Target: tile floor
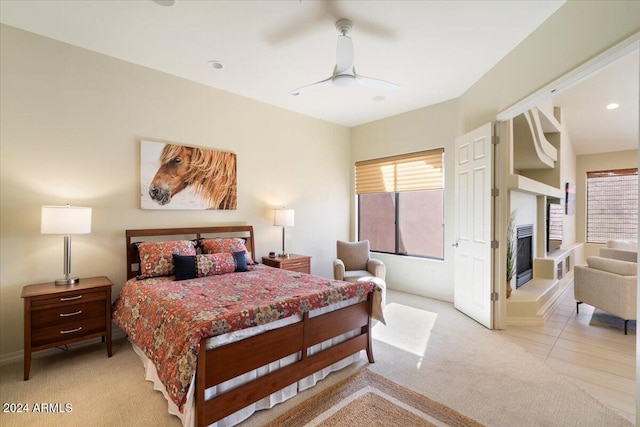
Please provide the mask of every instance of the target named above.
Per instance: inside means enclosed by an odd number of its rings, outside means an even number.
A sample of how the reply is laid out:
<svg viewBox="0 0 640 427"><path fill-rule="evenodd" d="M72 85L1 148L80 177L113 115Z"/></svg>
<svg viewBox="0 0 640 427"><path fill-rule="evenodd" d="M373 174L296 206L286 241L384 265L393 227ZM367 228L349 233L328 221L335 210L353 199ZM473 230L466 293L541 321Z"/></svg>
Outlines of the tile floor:
<svg viewBox="0 0 640 427"><path fill-rule="evenodd" d="M580 304L580 313L576 315L576 304L571 287L543 325L527 326L510 326L505 330L499 332L543 360L553 369L572 378L578 385L608 406L616 410L631 422L635 424L636 332L634 328L630 328L628 335L624 335L622 319L618 324L602 323L593 318L594 308L586 304Z"/></svg>

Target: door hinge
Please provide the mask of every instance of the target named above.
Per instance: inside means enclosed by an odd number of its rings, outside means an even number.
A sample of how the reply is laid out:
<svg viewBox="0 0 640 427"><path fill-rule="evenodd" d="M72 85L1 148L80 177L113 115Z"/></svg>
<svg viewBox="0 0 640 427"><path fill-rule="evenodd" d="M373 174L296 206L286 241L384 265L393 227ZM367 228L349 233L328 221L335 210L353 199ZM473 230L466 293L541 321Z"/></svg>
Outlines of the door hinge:
<svg viewBox="0 0 640 427"><path fill-rule="evenodd" d="M496 292L492 292L491 295L491 301L498 301L499 297L498 293Z"/></svg>
<svg viewBox="0 0 640 427"><path fill-rule="evenodd" d="M499 136L495 135L493 135L492 138L492 144L495 145L499 144L500 140L499 142Z"/></svg>
<svg viewBox="0 0 640 427"><path fill-rule="evenodd" d="M492 188L491 191L491 196L494 197L499 197L499 189L497 188Z"/></svg>
<svg viewBox="0 0 640 427"><path fill-rule="evenodd" d="M491 247L492 249L496 249L499 248L499 242L496 240L492 240L491 243Z"/></svg>

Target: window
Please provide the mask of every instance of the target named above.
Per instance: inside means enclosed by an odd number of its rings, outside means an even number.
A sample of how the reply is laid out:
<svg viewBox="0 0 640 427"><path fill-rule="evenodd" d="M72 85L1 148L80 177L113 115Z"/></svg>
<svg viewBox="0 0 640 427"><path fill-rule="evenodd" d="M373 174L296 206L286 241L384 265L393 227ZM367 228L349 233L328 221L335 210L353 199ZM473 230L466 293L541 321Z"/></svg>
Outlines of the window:
<svg viewBox="0 0 640 427"><path fill-rule="evenodd" d="M615 170L592 172L587 172L587 243L606 243L607 240L618 239L637 240L638 208L638 168L632 169Z"/></svg>
<svg viewBox="0 0 640 427"><path fill-rule="evenodd" d="M444 259L444 201L443 148L404 155L364 161L356 163L356 192L358 199L358 240L369 240L371 251Z"/></svg>

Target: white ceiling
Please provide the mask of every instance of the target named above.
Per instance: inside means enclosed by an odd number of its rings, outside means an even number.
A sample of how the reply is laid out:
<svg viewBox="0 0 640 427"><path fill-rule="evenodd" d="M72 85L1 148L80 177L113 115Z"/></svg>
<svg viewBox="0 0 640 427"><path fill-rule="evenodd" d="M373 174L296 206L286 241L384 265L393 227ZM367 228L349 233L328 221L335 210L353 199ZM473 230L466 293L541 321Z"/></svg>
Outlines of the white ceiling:
<svg viewBox="0 0 640 427"><path fill-rule="evenodd" d="M346 126L353 126L441 102L461 95L559 8L565 1L309 1L305 0L231 1L176 0L174 6L166 7L158 3L173 3L166 0L113 1L99 0L29 0L11 1L1 0L0 5L0 22L55 39L283 108ZM330 77L335 63L337 32L334 25L339 18L349 18L355 23L351 36L354 44L356 68L359 74L393 82L402 86L398 92L386 93L358 86L347 88L327 86L295 96L288 95L292 89ZM214 70L206 65L211 59L224 63L224 69ZM373 99L384 95L383 101Z"/></svg>
<svg viewBox="0 0 640 427"><path fill-rule="evenodd" d="M640 56L637 49L606 67L599 72L553 98L553 104L562 108L564 121L569 131L576 154L590 154L633 149L637 149L639 140L640 68ZM606 106L612 103L619 103L619 108L607 111Z"/></svg>

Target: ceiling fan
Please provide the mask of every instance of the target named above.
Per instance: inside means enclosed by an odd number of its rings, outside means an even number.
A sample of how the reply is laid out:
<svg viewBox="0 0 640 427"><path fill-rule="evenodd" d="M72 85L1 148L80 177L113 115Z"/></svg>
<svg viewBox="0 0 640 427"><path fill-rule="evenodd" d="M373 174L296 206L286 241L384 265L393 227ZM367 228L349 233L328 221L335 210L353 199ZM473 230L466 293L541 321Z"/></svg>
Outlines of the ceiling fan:
<svg viewBox="0 0 640 427"><path fill-rule="evenodd" d="M399 85L386 81L364 76L357 74L354 65L354 54L353 41L348 35L353 27L353 23L348 19L339 19L335 25L338 32L336 63L332 76L324 80L300 87L288 93L297 97L302 92L310 88L331 84L338 87L348 87L355 84L374 89L388 91L394 91L400 89Z"/></svg>

